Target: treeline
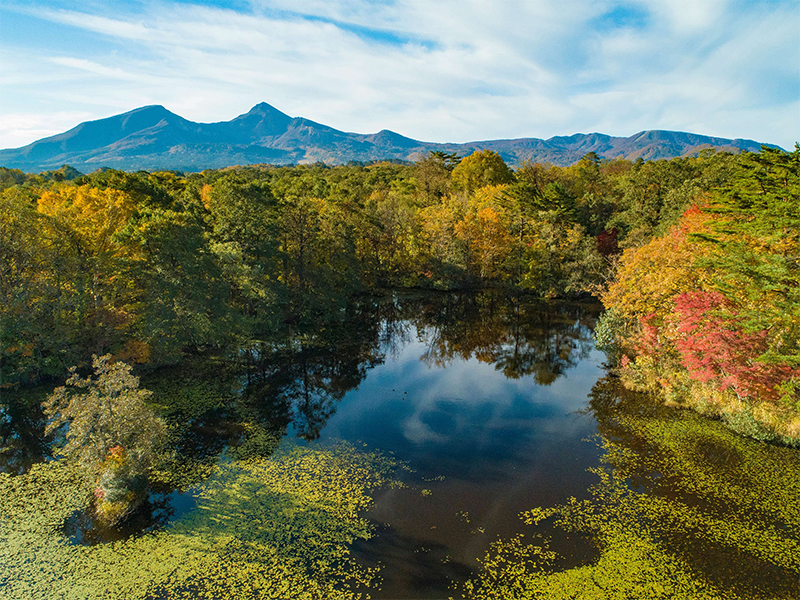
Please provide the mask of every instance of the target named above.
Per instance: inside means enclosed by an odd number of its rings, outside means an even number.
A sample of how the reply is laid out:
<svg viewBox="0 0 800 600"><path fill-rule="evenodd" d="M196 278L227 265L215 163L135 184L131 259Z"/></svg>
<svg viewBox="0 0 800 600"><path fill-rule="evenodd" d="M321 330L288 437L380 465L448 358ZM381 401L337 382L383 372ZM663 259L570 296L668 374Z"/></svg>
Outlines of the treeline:
<svg viewBox="0 0 800 600"><path fill-rule="evenodd" d="M569 168L527 163L513 172L496 153L484 150L465 158L437 152L414 164L234 168L193 174L104 171L82 176L69 167L35 176L0 168L0 305L3 387L63 376L71 365L89 365L92 355L111 354L126 361L154 365L176 362L185 350L232 347L324 325L325 316L337 313L351 294L397 287L448 288L509 287L551 298L598 294L612 277L621 250L642 247L677 223L687 208L721 186L732 186L746 158L705 150L698 157L649 162L599 159L591 153Z"/></svg>
<svg viewBox="0 0 800 600"><path fill-rule="evenodd" d="M800 444L800 193L800 146L791 154L765 147L760 154L744 154L736 161L732 178L709 195L699 194L677 223L640 247L625 250L613 281L601 297L607 309L596 332L600 345L617 360L623 383L629 388L656 393L673 405L690 407L702 413L724 419L733 429L755 438Z"/></svg>

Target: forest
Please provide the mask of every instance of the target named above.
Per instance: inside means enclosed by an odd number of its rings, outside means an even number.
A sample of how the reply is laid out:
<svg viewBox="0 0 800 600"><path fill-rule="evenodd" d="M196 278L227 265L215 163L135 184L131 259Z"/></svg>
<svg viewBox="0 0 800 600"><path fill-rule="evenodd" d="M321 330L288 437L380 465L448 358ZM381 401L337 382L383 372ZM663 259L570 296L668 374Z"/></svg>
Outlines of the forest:
<svg viewBox="0 0 800 600"><path fill-rule="evenodd" d="M691 408L751 437L792 445L800 443L800 149L790 153L764 146L760 153L733 154L702 150L697 156L655 161L601 160L592 152L570 167L524 163L514 171L493 151L480 151L466 157L435 151L414 164L385 162L366 164L238 167L194 173L99 170L86 176L68 167L34 176L0 167L0 389L10 392L44 382L63 382L72 366L86 373L94 356L108 355L145 373L209 351L222 353L316 331L342 319L347 302L354 297L400 289L501 289L545 298L598 298L606 306L595 335L626 388L654 393L671 405Z"/></svg>

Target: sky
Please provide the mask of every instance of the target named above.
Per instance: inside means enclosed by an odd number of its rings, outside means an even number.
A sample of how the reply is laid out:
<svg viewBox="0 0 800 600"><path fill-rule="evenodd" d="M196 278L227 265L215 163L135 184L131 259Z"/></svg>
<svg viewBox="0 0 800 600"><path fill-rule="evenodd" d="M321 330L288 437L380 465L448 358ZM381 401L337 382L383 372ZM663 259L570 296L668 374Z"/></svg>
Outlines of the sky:
<svg viewBox="0 0 800 600"><path fill-rule="evenodd" d="M200 122L228 121L263 101L292 116L301 116L346 131L373 133L385 128L422 141L457 142L598 132L625 137L647 129L677 130L729 138L748 138L792 149L800 137L800 0L683 0L251 0L81 0L0 0L0 148L18 147L79 124L156 103L188 119Z"/></svg>

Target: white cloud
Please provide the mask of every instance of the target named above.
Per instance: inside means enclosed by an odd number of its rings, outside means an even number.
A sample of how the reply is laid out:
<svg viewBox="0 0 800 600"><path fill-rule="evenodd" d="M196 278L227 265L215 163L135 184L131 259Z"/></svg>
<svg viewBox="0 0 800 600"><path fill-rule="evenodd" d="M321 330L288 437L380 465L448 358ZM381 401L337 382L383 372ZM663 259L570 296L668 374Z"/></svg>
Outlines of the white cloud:
<svg viewBox="0 0 800 600"><path fill-rule="evenodd" d="M135 82L141 84L160 84L171 83L171 81L161 77L152 76L140 70L138 73L129 71L115 67L109 67L90 60L70 57L53 57L48 60L54 64L99 76L103 78Z"/></svg>
<svg viewBox="0 0 800 600"><path fill-rule="evenodd" d="M625 136L642 129L673 128L727 136L745 136L789 146L800 134L795 103L769 87L772 80L798 81L797 3L792 1L771 6L670 0L638 2L644 25L612 27L597 25L596 19L617 7L616 2L575 1L566 6L555 0L491 2L472 0L370 2L257 0L250 13L154 0L139 11L100 11L88 4L83 10L57 10L35 3L13 9L62 29L64 35L81 41L74 53L51 52L44 46L2 48L20 62L0 74L4 89L0 114L78 112L98 118L144 104L159 103L193 121L227 120L264 100L293 116L304 116L347 131L373 132L386 127L415 138L434 141L462 141L508 137L546 137L590 130ZM113 45L114 52L91 52L88 35ZM0 130L0 148L10 144ZM31 128L29 143L42 128Z"/></svg>
<svg viewBox="0 0 800 600"><path fill-rule="evenodd" d="M724 16L729 4L728 0L649 0L646 4L649 8L664 18L674 31L679 35L702 33L708 30Z"/></svg>
<svg viewBox="0 0 800 600"><path fill-rule="evenodd" d="M34 139L38 139L55 135L71 128L78 123L93 118L90 112L56 112L47 114L15 113L4 114L0 120L0 139L4 140L6 145L2 146L11 148L24 146Z"/></svg>
<svg viewBox="0 0 800 600"><path fill-rule="evenodd" d="M37 16L45 20L72 26L81 29L115 37L119 39L138 40L144 41L153 39L152 32L142 24L129 21L117 20L85 13L65 10L31 10L30 14Z"/></svg>

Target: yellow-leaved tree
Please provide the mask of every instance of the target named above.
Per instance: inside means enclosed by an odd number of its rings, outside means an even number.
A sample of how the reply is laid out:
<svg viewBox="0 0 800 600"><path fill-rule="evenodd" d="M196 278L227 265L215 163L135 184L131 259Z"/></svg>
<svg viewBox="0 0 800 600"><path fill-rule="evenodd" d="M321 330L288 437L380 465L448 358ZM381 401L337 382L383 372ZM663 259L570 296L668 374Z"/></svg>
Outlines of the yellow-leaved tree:
<svg viewBox="0 0 800 600"><path fill-rule="evenodd" d="M454 225L456 237L463 242L466 252L468 273L475 275L485 280L501 279L506 276L503 266L512 249L512 238L510 232L510 218L507 211L501 203L507 185L489 185L478 189L468 197L463 218Z"/></svg>
<svg viewBox="0 0 800 600"><path fill-rule="evenodd" d="M121 267L119 261L124 251L115 238L136 211L135 201L125 192L109 188L103 189L85 186L65 186L43 193L38 201L37 211L49 218L47 223L53 236L59 238L54 242L62 246L62 254L67 255L72 259L73 269L66 284L71 286L79 300L76 309L79 314L92 322L124 320L122 303L126 285L117 285Z"/></svg>
<svg viewBox="0 0 800 600"><path fill-rule="evenodd" d="M667 235L656 238L639 248L629 249L624 252L615 278L601 298L607 308L613 308L623 317L634 320L653 315L660 321L673 312L675 299L679 294L693 290L705 289L710 280L711 272L696 265L697 259L708 254L712 248L692 240L692 234L701 234L709 231L708 225L711 217L697 209L690 209L683 217L679 225L671 229Z"/></svg>

